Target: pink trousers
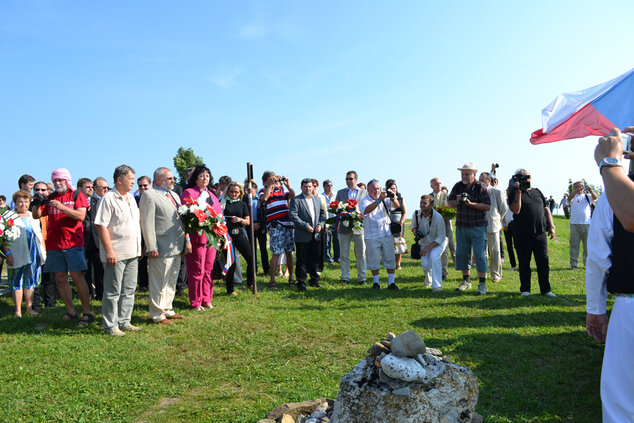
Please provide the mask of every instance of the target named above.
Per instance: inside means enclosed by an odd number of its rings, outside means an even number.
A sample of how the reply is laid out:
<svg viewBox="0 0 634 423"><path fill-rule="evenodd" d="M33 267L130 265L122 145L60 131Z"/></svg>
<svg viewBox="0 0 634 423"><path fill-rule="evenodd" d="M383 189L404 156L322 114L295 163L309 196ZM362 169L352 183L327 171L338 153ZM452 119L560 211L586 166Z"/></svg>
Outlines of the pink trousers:
<svg viewBox="0 0 634 423"><path fill-rule="evenodd" d="M211 305L213 294L213 289L212 270L216 254L216 250L204 244L192 244L192 253L185 256L186 260L188 279L188 283L190 304L192 308L200 307L202 304Z"/></svg>

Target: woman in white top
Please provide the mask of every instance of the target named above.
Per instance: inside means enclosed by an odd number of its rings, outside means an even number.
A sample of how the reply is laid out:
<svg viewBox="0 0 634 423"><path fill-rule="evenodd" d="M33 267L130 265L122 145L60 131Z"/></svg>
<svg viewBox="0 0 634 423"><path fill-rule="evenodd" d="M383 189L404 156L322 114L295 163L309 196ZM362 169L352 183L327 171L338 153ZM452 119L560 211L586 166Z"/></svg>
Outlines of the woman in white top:
<svg viewBox="0 0 634 423"><path fill-rule="evenodd" d="M15 302L15 318L22 318L21 304L24 297L28 314L36 316L39 314L32 307L33 290L39 286L41 279L41 267L45 260L46 256L39 220L33 218L28 209L32 197L27 191L21 190L13 194L13 201L16 206L16 212L19 217L14 219L15 225L20 228L20 235L16 240L8 242L9 249L6 253L8 269L8 278Z"/></svg>

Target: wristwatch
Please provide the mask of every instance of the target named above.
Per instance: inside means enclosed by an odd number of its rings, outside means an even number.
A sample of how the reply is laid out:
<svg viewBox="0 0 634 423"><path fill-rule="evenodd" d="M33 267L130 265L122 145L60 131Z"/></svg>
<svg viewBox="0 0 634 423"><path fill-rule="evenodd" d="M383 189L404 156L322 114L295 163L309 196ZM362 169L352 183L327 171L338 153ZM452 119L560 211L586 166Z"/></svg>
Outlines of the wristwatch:
<svg viewBox="0 0 634 423"><path fill-rule="evenodd" d="M607 157L603 158L599 165L599 170L601 174L601 172L603 167L606 166L611 167L618 166L622 166L621 162L617 159L612 157Z"/></svg>

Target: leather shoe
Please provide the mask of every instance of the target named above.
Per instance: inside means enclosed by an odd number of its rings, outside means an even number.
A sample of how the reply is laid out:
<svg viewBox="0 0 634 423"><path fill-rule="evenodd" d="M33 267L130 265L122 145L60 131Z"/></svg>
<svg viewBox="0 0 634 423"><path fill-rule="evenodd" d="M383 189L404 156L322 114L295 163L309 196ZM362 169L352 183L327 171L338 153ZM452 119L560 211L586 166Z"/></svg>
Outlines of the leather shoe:
<svg viewBox="0 0 634 423"><path fill-rule="evenodd" d="M306 291L306 286L304 282L299 282L298 281L297 286L298 291Z"/></svg>
<svg viewBox="0 0 634 423"><path fill-rule="evenodd" d="M167 315L167 319L174 320L179 319L183 319L183 315L175 314L174 315L168 316Z"/></svg>
<svg viewBox="0 0 634 423"><path fill-rule="evenodd" d="M164 325L169 325L173 324L170 320L166 319L164 319L156 323Z"/></svg>
<svg viewBox="0 0 634 423"><path fill-rule="evenodd" d="M321 286L320 282L315 280L311 280L313 281L309 281L309 285L312 287L320 288Z"/></svg>

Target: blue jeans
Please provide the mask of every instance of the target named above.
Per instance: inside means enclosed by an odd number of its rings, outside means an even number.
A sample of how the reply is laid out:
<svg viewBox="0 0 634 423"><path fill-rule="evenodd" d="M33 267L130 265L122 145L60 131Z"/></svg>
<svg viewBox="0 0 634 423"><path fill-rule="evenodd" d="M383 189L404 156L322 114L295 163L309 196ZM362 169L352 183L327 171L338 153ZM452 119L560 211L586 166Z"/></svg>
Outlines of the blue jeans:
<svg viewBox="0 0 634 423"><path fill-rule="evenodd" d="M486 273L488 269L485 251L487 247L486 238L486 226L474 227L465 227L457 226L456 231L456 270L466 270L471 269L469 265L471 257L471 252L473 249L473 256L476 263L478 273Z"/></svg>
<svg viewBox="0 0 634 423"><path fill-rule="evenodd" d="M331 263L334 261L339 261L339 244L336 230L332 229L329 229L324 232L325 239L324 242L324 257L326 262ZM333 254L330 253L331 243L333 250Z"/></svg>

